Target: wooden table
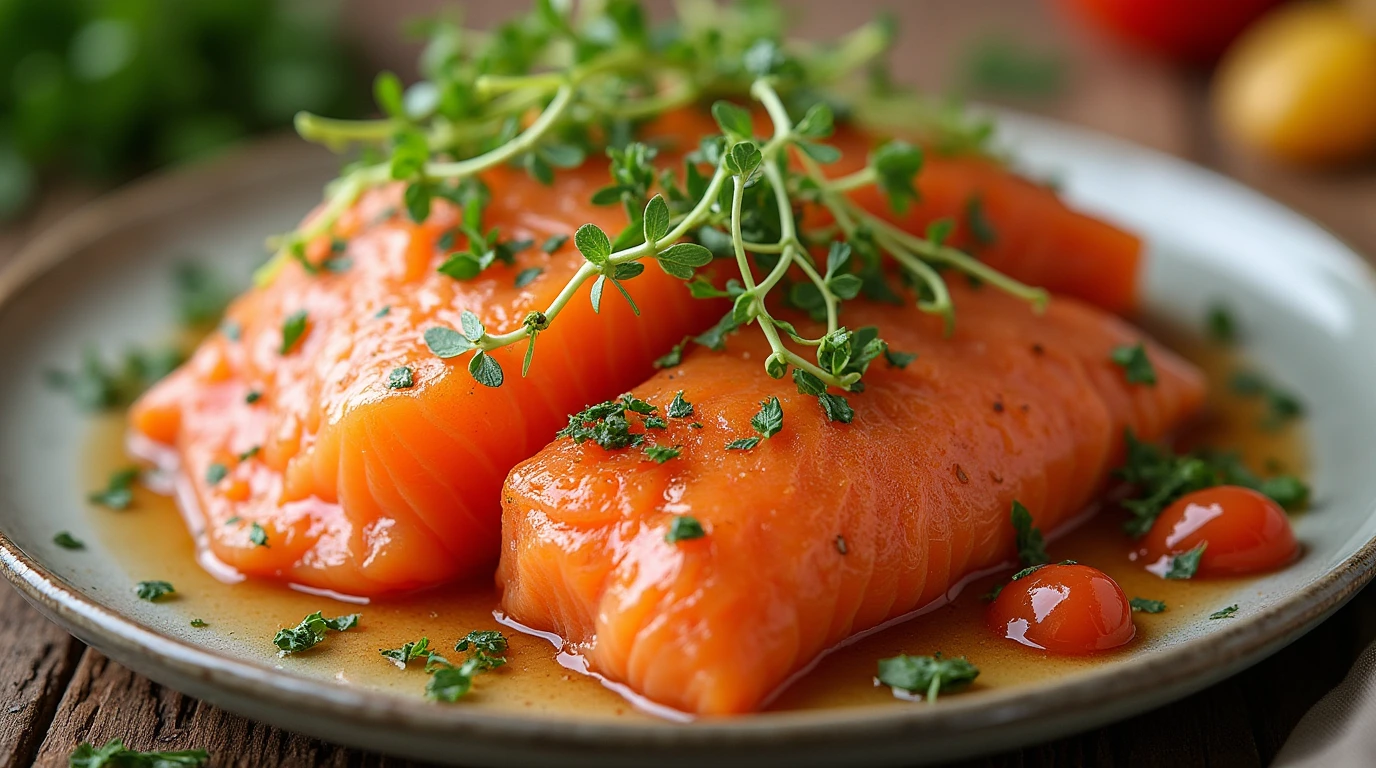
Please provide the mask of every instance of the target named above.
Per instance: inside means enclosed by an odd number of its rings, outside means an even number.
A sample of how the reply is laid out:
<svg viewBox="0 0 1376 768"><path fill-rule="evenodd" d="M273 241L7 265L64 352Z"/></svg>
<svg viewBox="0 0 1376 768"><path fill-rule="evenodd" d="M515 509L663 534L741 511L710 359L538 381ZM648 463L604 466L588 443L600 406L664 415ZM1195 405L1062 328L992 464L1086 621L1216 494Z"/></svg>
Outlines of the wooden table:
<svg viewBox="0 0 1376 768"><path fill-rule="evenodd" d="M1217 169L1278 198L1337 232L1364 253L1376 255L1376 167L1322 175L1275 169L1230 153L1216 138L1207 116L1207 75L1179 70L1115 49L1056 19L1039 4L1023 0L939 0L907 2L809 0L798 3L809 20L803 32L834 30L866 16L866 6L898 9L905 29L896 71L932 88L952 82L969 40L991 34L1017 38L1023 45L1064 52L1069 80L1063 94L1050 101L1014 105L1109 132ZM164 688L123 669L41 619L9 587L0 587L0 766L66 766L66 756L82 739L100 743L118 736L137 749L205 748L213 753L212 766L415 766L410 762L344 749L237 717ZM1269 763L1302 713L1340 680L1359 651L1376 636L1376 588L1368 588L1317 630L1250 670L1184 700L1112 726L1011 753L969 762L969 766L1167 766L1194 765L1253 766ZM0 258L89 192L67 189L46 203L37 219L0 233ZM359 0L358 28L376 27L377 5ZM405 63L387 46L374 46L375 57L398 68ZM410 0L405 11L434 5L428 0Z"/></svg>

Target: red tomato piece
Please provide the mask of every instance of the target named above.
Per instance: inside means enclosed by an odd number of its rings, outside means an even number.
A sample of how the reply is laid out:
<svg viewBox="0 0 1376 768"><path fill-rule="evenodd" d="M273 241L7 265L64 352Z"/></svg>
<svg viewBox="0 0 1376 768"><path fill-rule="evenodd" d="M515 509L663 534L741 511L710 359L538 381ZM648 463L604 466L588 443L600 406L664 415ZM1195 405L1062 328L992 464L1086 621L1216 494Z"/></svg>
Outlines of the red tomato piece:
<svg viewBox="0 0 1376 768"><path fill-rule="evenodd" d="M1277 0L1059 0L1064 7L1121 41L1138 48L1174 59L1206 64L1216 59L1247 25L1269 8L1277 4Z"/></svg>
<svg viewBox="0 0 1376 768"><path fill-rule="evenodd" d="M1059 654L1076 655L1093 653L1121 646L1132 640L1135 635L1129 600L1119 585L1102 571L1085 565L1047 565L1007 584L989 608L989 624L998 635L1031 647Z"/></svg>
<svg viewBox="0 0 1376 768"><path fill-rule="evenodd" d="M1173 557L1206 542L1195 576L1234 576L1273 570L1292 561L1298 553L1299 548L1285 512L1275 501L1256 491L1241 486L1219 486L1184 495L1163 511L1142 541L1138 556L1146 559L1149 571L1164 573Z"/></svg>

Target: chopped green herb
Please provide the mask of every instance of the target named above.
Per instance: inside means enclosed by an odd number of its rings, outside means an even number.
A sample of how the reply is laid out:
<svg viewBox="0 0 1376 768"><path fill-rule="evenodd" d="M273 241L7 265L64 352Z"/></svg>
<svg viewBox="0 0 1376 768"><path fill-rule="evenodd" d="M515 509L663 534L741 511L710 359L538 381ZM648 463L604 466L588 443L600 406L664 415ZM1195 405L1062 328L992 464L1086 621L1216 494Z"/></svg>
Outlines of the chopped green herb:
<svg viewBox="0 0 1376 768"><path fill-rule="evenodd" d="M915 353L909 353L892 350L886 347L883 354L887 363L892 367L903 369L917 359L918 355Z"/></svg>
<svg viewBox="0 0 1376 768"><path fill-rule="evenodd" d="M1220 304L1214 304L1208 310L1206 321L1207 332L1211 340L1217 343L1227 345L1235 343L1238 336L1238 325L1232 313L1226 305Z"/></svg>
<svg viewBox="0 0 1376 768"><path fill-rule="evenodd" d="M257 390L250 390L245 396L245 402L248 404L253 404L259 401L262 397L262 393Z"/></svg>
<svg viewBox="0 0 1376 768"><path fill-rule="evenodd" d="M234 515L226 520L224 524L226 526L238 524L238 523L242 522L242 517L238 515Z"/></svg>
<svg viewBox="0 0 1376 768"><path fill-rule="evenodd" d="M482 669L492 669L503 665L507 662L503 655L508 649L509 645L507 640L500 632L493 630L474 630L456 643L455 650L461 652L472 652L472 657Z"/></svg>
<svg viewBox="0 0 1376 768"><path fill-rule="evenodd" d="M1138 597L1132 597L1129 602L1130 607L1133 612L1141 612L1151 614L1157 614L1166 611L1166 603L1162 601Z"/></svg>
<svg viewBox="0 0 1376 768"><path fill-rule="evenodd" d="M928 702L934 702L940 692L957 690L972 683L979 675L979 669L964 657L947 659L938 654L934 656L914 656L904 655L878 660L877 678L881 684L912 693L923 693Z"/></svg>
<svg viewBox="0 0 1376 768"><path fill-rule="evenodd" d="M184 360L181 351L172 347L156 350L134 349L127 351L117 366L108 366L94 347L88 347L83 355L80 367L74 372L56 370L48 371L45 376L46 383L54 389L68 393L82 410L95 411L124 407L131 403L150 386L176 368Z"/></svg>
<svg viewBox="0 0 1376 768"><path fill-rule="evenodd" d="M998 238L997 233L985 212L982 198L978 193L968 199L965 206L965 219L967 227L975 243L981 246L990 246L996 243Z"/></svg>
<svg viewBox="0 0 1376 768"><path fill-rule="evenodd" d="M400 669L405 669L408 663L415 658L429 658L429 639L422 636L419 640L405 643L401 647L392 649L379 649L379 653L390 660Z"/></svg>
<svg viewBox="0 0 1376 768"><path fill-rule="evenodd" d="M197 768L205 764L210 758L206 751L197 749L193 750L144 752L127 749L121 739L112 739L103 746L98 748L87 742L82 742L68 757L69 768Z"/></svg>
<svg viewBox="0 0 1376 768"><path fill-rule="evenodd" d="M390 313L391 309L391 305L384 305L374 313L374 318L381 318L386 316Z"/></svg>
<svg viewBox="0 0 1376 768"><path fill-rule="evenodd" d="M228 475L228 468L222 463L216 462L208 465L205 475L205 479L208 484L213 486L222 481Z"/></svg>
<svg viewBox="0 0 1376 768"><path fill-rule="evenodd" d="M700 522L688 515L681 515L673 517L664 541L673 545L679 542L705 537L706 533Z"/></svg>
<svg viewBox="0 0 1376 768"><path fill-rule="evenodd" d="M351 614L326 620L319 611L307 616L295 628L279 630L273 638L273 643L283 655L301 652L314 647L325 640L327 631L343 632L357 627L361 614Z"/></svg>
<svg viewBox="0 0 1376 768"><path fill-rule="evenodd" d="M1177 498L1191 492L1220 485L1240 485L1265 493L1287 509L1297 509L1308 501L1309 487L1295 477L1280 476L1262 480L1244 466L1235 454L1204 452L1176 455L1162 448L1138 440L1129 430L1126 434L1127 457L1124 465L1114 472L1117 476L1134 487L1134 494L1119 503L1133 516L1124 525L1125 530L1136 538L1146 534L1161 512Z"/></svg>
<svg viewBox="0 0 1376 768"><path fill-rule="evenodd" d="M750 450L756 447L760 443L762 438L753 435L752 437L740 438L728 442L725 446L725 450Z"/></svg>
<svg viewBox="0 0 1376 768"><path fill-rule="evenodd" d="M1029 510L1015 499L1012 504L1011 517L1019 561L1025 566L1035 566L1050 563L1051 559L1046 552L1044 538L1040 530L1033 525L1033 519Z"/></svg>
<svg viewBox="0 0 1376 768"><path fill-rule="evenodd" d="M522 288L528 286L533 282L545 271L539 267L531 267L520 271L515 278L514 282L515 288Z"/></svg>
<svg viewBox="0 0 1376 768"><path fill-rule="evenodd" d="M1171 560L1168 569L1164 575L1165 579L1180 580L1191 579L1197 572L1201 558L1207 546L1207 542L1202 542L1189 551L1175 555Z"/></svg>
<svg viewBox="0 0 1376 768"><path fill-rule="evenodd" d="M1239 605L1235 604L1219 610L1211 614L1208 618L1211 620L1230 618L1234 616L1239 609Z"/></svg>
<svg viewBox="0 0 1376 768"><path fill-rule="evenodd" d="M282 327L282 340L279 350L279 354L284 355L288 354L306 331L308 314L305 310L299 310L289 315L284 319Z"/></svg>
<svg viewBox="0 0 1376 768"><path fill-rule="evenodd" d="M690 338L687 338L682 341L671 348L669 352L655 360L653 364L656 369L661 369L676 366L681 363L684 349Z"/></svg>
<svg viewBox="0 0 1376 768"><path fill-rule="evenodd" d="M54 543L63 548L71 550L80 550L85 549L85 544L66 531L62 531L55 535L53 539Z"/></svg>
<svg viewBox="0 0 1376 768"><path fill-rule="evenodd" d="M434 670L429 679L425 691L426 697L435 701L450 703L456 702L471 690L473 681L472 670L462 666L457 668L450 666L445 666Z"/></svg>
<svg viewBox="0 0 1376 768"><path fill-rule="evenodd" d="M541 248L545 253L552 254L564 245L569 239L569 235L553 235L548 238L542 243Z"/></svg>
<svg viewBox="0 0 1376 768"><path fill-rule="evenodd" d="M703 429L704 425L700 422L692 422L689 426L696 429Z"/></svg>
<svg viewBox="0 0 1376 768"><path fill-rule="evenodd" d="M230 320L225 320L220 327L221 331L228 340L236 342L241 340L242 333L242 326L238 322Z"/></svg>
<svg viewBox="0 0 1376 768"><path fill-rule="evenodd" d="M777 397L771 397L761 403L761 409L751 420L752 427L764 438L769 438L776 434L782 429L784 414L780 403Z"/></svg>
<svg viewBox="0 0 1376 768"><path fill-rule="evenodd" d="M832 422L843 423L852 423L855 414L845 397L828 393L823 393L817 396L825 416Z"/></svg>
<svg viewBox="0 0 1376 768"><path fill-rule="evenodd" d="M203 628L209 626L207 622L199 618L195 618L190 621L190 626L194 628Z"/></svg>
<svg viewBox="0 0 1376 768"><path fill-rule="evenodd" d="M411 368L407 367L398 367L391 370L388 377L387 386L390 389L406 389L414 386L414 376Z"/></svg>
<svg viewBox="0 0 1376 768"><path fill-rule="evenodd" d="M147 601L154 602L162 598L167 595L175 593L173 585L166 581L155 580L151 581L141 581L136 584L136 593L139 598Z"/></svg>
<svg viewBox="0 0 1376 768"><path fill-rule="evenodd" d="M183 262L177 265L174 271L178 313L182 324L208 328L220 318L234 294L210 268L198 263Z"/></svg>
<svg viewBox="0 0 1376 768"><path fill-rule="evenodd" d="M648 415L643 418L643 422L646 429L667 429L667 421L661 417L654 415Z"/></svg>
<svg viewBox="0 0 1376 768"><path fill-rule="evenodd" d="M133 501L133 484L139 477L142 471L137 468L125 468L113 472L107 482L107 487L103 490L90 493L87 498L89 502L114 510L126 510Z"/></svg>
<svg viewBox="0 0 1376 768"><path fill-rule="evenodd" d="M265 529L259 523L255 522L251 524L249 532L249 541L257 547L269 547L268 538Z"/></svg>
<svg viewBox="0 0 1376 768"><path fill-rule="evenodd" d="M663 464L670 460L678 457L682 451L681 446L668 447L655 445L643 447L643 451L646 456L659 464Z"/></svg>
<svg viewBox="0 0 1376 768"><path fill-rule="evenodd" d="M1264 397L1267 411L1262 420L1262 427L1268 429L1278 429L1304 413L1303 404L1295 395L1277 386L1260 373L1248 371L1238 371L1231 379L1231 388L1234 393L1246 397Z"/></svg>
<svg viewBox="0 0 1376 768"><path fill-rule="evenodd" d="M665 414L670 418L686 418L692 416L694 412L693 405L684 398L684 393L681 389L677 393L666 409Z"/></svg>
<svg viewBox="0 0 1376 768"><path fill-rule="evenodd" d="M1147 355L1144 344L1140 342L1134 345L1125 345L1114 348L1111 354L1112 361L1124 370L1125 377L1128 383L1154 386L1157 380L1155 371Z"/></svg>
<svg viewBox="0 0 1376 768"><path fill-rule="evenodd" d="M244 462L253 458L259 454L261 450L261 446L255 445L240 453L237 457L240 462Z"/></svg>

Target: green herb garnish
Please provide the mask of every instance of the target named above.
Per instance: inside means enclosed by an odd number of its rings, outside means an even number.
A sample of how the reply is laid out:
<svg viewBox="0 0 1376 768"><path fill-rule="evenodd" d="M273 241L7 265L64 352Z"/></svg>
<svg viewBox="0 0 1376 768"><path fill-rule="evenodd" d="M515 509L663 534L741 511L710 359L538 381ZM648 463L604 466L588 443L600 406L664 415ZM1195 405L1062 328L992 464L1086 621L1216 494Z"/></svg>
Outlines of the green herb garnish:
<svg viewBox="0 0 1376 768"><path fill-rule="evenodd" d="M666 409L666 416L670 418L687 418L693 415L694 411L693 405L684 398L684 393L681 389L677 393Z"/></svg>
<svg viewBox="0 0 1376 768"><path fill-rule="evenodd" d="M1162 601L1138 597L1134 597L1129 600L1130 609L1134 612L1141 612L1151 614L1157 614L1166 611L1166 603Z"/></svg>
<svg viewBox="0 0 1376 768"><path fill-rule="evenodd" d="M166 581L155 580L151 581L141 581L136 584L136 593L139 598L147 601L154 602L159 600L167 595L175 593L173 585Z"/></svg>
<svg viewBox="0 0 1376 768"><path fill-rule="evenodd" d="M1157 380L1155 371L1147 355L1144 344L1140 342L1134 345L1127 345L1115 347L1111 354L1111 360L1123 369L1126 380L1131 384L1140 384L1154 386Z"/></svg>
<svg viewBox="0 0 1376 768"><path fill-rule="evenodd" d="M698 520L688 515L680 515L674 517L670 524L669 529L665 537L666 543L675 544L679 542L701 538L706 535L706 531Z"/></svg>
<svg viewBox="0 0 1376 768"><path fill-rule="evenodd" d="M1165 579L1180 580L1191 579L1197 572L1201 558L1207 546L1207 542L1202 542L1187 552L1174 555L1171 559L1170 564L1164 575Z"/></svg>
<svg viewBox="0 0 1376 768"><path fill-rule="evenodd" d="M401 647L392 649L379 649L379 653L390 660L400 669L405 669L409 662L417 658L429 658L429 639L423 636L419 640L405 643Z"/></svg>
<svg viewBox="0 0 1376 768"><path fill-rule="evenodd" d="M938 654L934 656L914 656L904 655L878 660L877 678L881 684L913 693L923 693L928 702L934 702L940 692L957 690L971 684L979 675L979 669L964 657L946 659Z"/></svg>
<svg viewBox="0 0 1376 768"><path fill-rule="evenodd" d="M1298 397L1276 385L1260 373L1249 371L1239 371L1233 375L1230 383L1232 391L1240 396L1264 398L1267 411L1261 422L1262 427L1271 430L1278 429L1294 419L1303 415L1304 407Z"/></svg>
<svg viewBox="0 0 1376 768"><path fill-rule="evenodd" d="M228 474L228 468L222 463L216 462L211 464L206 468L205 479L208 485L215 485L222 481Z"/></svg>
<svg viewBox="0 0 1376 768"><path fill-rule="evenodd" d="M734 439L725 445L725 450L752 450L760 443L762 438L756 436Z"/></svg>
<svg viewBox="0 0 1376 768"><path fill-rule="evenodd" d="M273 643L283 655L301 652L314 647L325 640L327 631L343 632L352 629L358 625L362 614L350 614L328 620L318 611L306 616L295 628L279 630L273 638Z"/></svg>
<svg viewBox="0 0 1376 768"><path fill-rule="evenodd" d="M1213 620L1229 618L1233 617L1239 609L1239 605L1235 604L1219 610L1211 614L1208 619Z"/></svg>
<svg viewBox="0 0 1376 768"><path fill-rule="evenodd" d="M249 404L253 404L259 401L262 397L262 393L257 390L250 390L245 396L245 403Z"/></svg>
<svg viewBox="0 0 1376 768"><path fill-rule="evenodd" d="M173 348L150 350L130 349L116 366L108 366L94 347L88 347L83 354L81 365L75 372L55 370L46 373L46 382L50 387L68 393L83 410L93 411L120 408L130 404L151 385L175 369L184 360L180 350Z"/></svg>
<svg viewBox="0 0 1376 768"><path fill-rule="evenodd" d="M1145 535L1161 512L1172 502L1187 493L1220 485L1238 485L1254 489L1267 495L1289 510L1298 509L1308 502L1309 487L1297 478L1290 476L1279 476L1263 480L1253 473L1233 454L1202 451L1179 456L1155 445L1139 441L1130 430L1126 434L1126 462L1115 472L1116 476L1135 487L1134 495L1121 501L1121 506L1132 515L1123 528L1134 537Z"/></svg>
<svg viewBox="0 0 1376 768"><path fill-rule="evenodd" d="M406 389L414 386L414 376L411 368L407 367L398 367L391 370L388 376L387 385L388 389Z"/></svg>
<svg viewBox="0 0 1376 768"><path fill-rule="evenodd" d="M258 547L269 547L268 538L265 529L259 523L255 522L250 525L248 538L251 543Z"/></svg>
<svg viewBox="0 0 1376 768"><path fill-rule="evenodd" d="M764 438L769 438L776 434L782 429L784 414L780 403L777 397L771 397L761 403L761 410L751 418L751 426Z"/></svg>
<svg viewBox="0 0 1376 768"><path fill-rule="evenodd" d="M196 768L205 764L209 759L209 754L203 750L191 750L144 752L127 749L121 739L112 739L103 746L98 748L87 742L82 742L68 757L69 768Z"/></svg>
<svg viewBox="0 0 1376 768"><path fill-rule="evenodd" d="M655 445L657 446L647 446L642 450L646 456L658 464L662 464L679 456L682 450L680 446L669 447Z"/></svg>
<svg viewBox="0 0 1376 768"><path fill-rule="evenodd" d="M282 340L279 350L279 354L284 355L288 354L306 331L308 314L305 310L299 310L287 316L284 320L282 326Z"/></svg>
<svg viewBox="0 0 1376 768"><path fill-rule="evenodd" d="M54 536L53 541L57 545L65 549L72 550L80 550L85 549L85 544L66 531L62 531Z"/></svg>
<svg viewBox="0 0 1376 768"><path fill-rule="evenodd" d="M522 288L527 286L533 282L545 271L539 267L532 267L520 271L515 278L514 285L517 288Z"/></svg>
<svg viewBox="0 0 1376 768"><path fill-rule="evenodd" d="M186 262L177 265L174 275L179 318L185 325L195 327L209 327L219 320L234 293L206 266L195 263Z"/></svg>
<svg viewBox="0 0 1376 768"><path fill-rule="evenodd" d="M133 484L140 476L141 470L137 468L125 468L113 472L109 478L105 489L88 494L88 501L115 510L126 510L133 501Z"/></svg>
<svg viewBox="0 0 1376 768"><path fill-rule="evenodd" d="M1206 327L1209 338L1216 343L1227 345L1235 343L1238 337L1238 325L1233 314L1227 306L1222 304L1214 304L1208 310L1206 318Z"/></svg>
<svg viewBox="0 0 1376 768"><path fill-rule="evenodd" d="M639 3L623 0L576 13L564 3L545 2L495 35L473 36L446 22L432 24L433 45L421 64L424 80L408 89L390 72L378 77L375 92L382 119L350 122L299 114L296 126L304 138L333 146L363 142L370 154L330 187L319 215L277 240L278 256L259 273L259 281L271 281L297 248L328 232L365 191L399 181L409 218L424 221L436 197L456 202L464 213L460 228L468 250L451 253L439 269L459 279L469 279L531 244L512 242L482 220L489 197L478 180L487 170L513 164L544 184L590 157L610 156L609 182L591 195L593 204L621 207L628 226L610 232L588 223L570 234L584 264L547 307L510 328L463 333L466 345L425 339L442 358L473 354L469 372L484 386L500 386L504 378L490 353L504 346L526 342L528 369L536 336L556 320L570 301L587 295L596 312L610 288L638 314L633 282L650 264L693 285L694 295L711 295L719 289L693 280L716 255L732 261L739 279L725 282L733 310L695 341L719 349L726 334L755 324L771 346L763 365L771 377L802 369L836 391L857 392L869 362L884 352L883 340L839 325L841 303L860 296L896 298L910 282L924 298L922 308L952 321L954 314L941 269L962 273L1041 306L1048 294L1020 284L940 240L910 233L860 206L848 192L874 186L900 211L916 198L915 180L924 156L918 146L894 140L875 149L862 169L831 179L821 166L840 159L841 151L829 143L836 119L833 102L853 111L903 111L905 126L938 152L986 152L990 124L968 119L956 109L923 110L899 103L882 76L870 80L874 100L848 105L843 97L866 93L851 76L883 69L879 60L892 43L894 27L884 22L863 26L832 44L795 44L786 40L780 14L759 2L703 13L690 10L663 28L651 28ZM679 168L655 165L659 150L639 136L639 126L672 107L710 98L719 134L707 137ZM776 291L799 301L827 327L822 337L807 340L765 310ZM840 225L822 233L799 227L797 211L805 205L820 209ZM839 393L821 403L830 419L844 423L854 415ZM832 248L824 270L807 255L814 248ZM447 94L416 107L406 93ZM756 137L752 109L766 116L762 134ZM542 247L552 253L564 243L552 237ZM815 360L793 349L815 347ZM993 230L972 222L982 238ZM680 349L661 364L677 364Z"/></svg>
<svg viewBox="0 0 1376 768"><path fill-rule="evenodd" d="M1026 566L1035 566L1049 563L1051 559L1046 552L1044 538L1040 530L1033 525L1033 519L1026 507L1016 500L1012 502L1011 518L1015 533L1015 539L1019 562Z"/></svg>
<svg viewBox="0 0 1376 768"><path fill-rule="evenodd" d="M195 618L190 621L190 626L194 628L203 628L209 626L207 622L199 618Z"/></svg>

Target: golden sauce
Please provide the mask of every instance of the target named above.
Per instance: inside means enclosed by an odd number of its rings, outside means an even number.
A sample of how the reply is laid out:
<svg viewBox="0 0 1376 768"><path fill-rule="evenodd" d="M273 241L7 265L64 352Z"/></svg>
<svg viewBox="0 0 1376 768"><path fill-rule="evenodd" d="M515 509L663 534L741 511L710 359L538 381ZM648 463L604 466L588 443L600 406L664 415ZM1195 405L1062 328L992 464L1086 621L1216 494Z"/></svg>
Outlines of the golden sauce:
<svg viewBox="0 0 1376 768"><path fill-rule="evenodd" d="M651 717L593 678L562 667L550 642L502 627L492 615L498 599L492 584L451 585L426 592L359 605L262 582L223 583L197 565L195 545L172 499L139 487L132 508L121 513L93 509L103 546L119 554L132 580L163 579L176 585L176 598L160 603L184 629L179 636L298 674L397 695L421 697L427 680L418 660L403 672L377 652L425 636L436 650L455 663L464 656L452 649L459 637L474 629L500 629L510 640L509 665L477 680L462 706L602 719ZM1168 581L1144 571L1143 563L1130 561L1131 542L1120 530L1121 516L1107 511L1050 543L1051 556L1095 566L1116 580L1128 595L1166 601L1167 611L1156 615L1134 614L1137 637L1122 649L1087 657L1054 656L999 637L986 627L983 594L1010 575L1005 572L972 581L952 602L905 623L872 634L832 652L773 700L770 710L876 705L912 706L873 682L876 660L901 653L965 655L982 670L973 690L1022 685L1064 676L1144 647L1176 626L1202 621L1234 594L1246 580ZM1302 428L1296 424L1270 431L1260 428L1263 404L1231 395L1227 386L1233 372L1249 366L1237 354L1170 334L1157 333L1204 370L1211 384L1207 413L1181 442L1237 451L1255 471L1304 474L1306 463ZM360 627L345 633L333 633L316 649L280 659L271 641L274 632L319 609L327 616L362 612ZM90 488L101 487L111 471L132 463L124 450L124 419L111 417L97 422L90 465ZM197 617L210 626L197 629L189 625Z"/></svg>

